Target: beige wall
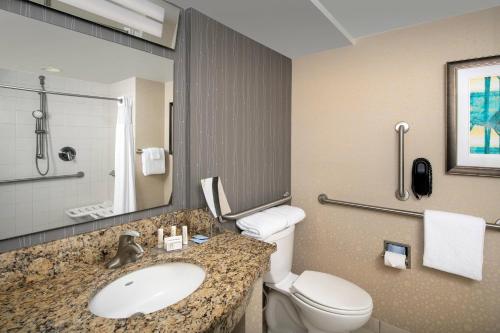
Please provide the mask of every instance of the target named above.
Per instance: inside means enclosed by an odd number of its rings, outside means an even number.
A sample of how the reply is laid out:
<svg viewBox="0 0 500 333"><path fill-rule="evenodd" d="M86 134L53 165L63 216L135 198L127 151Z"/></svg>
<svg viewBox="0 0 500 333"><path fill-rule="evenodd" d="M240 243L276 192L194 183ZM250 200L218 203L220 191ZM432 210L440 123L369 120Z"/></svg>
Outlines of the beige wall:
<svg viewBox="0 0 500 333"><path fill-rule="evenodd" d="M135 133L135 142L136 148L160 147L164 147L165 125L164 119L165 113L165 88L163 82L158 82L137 78L136 83L135 116L135 121L134 125ZM137 203L138 210L165 205L165 189L167 178L167 174L144 176L142 170L141 155L136 153L136 181Z"/></svg>
<svg viewBox="0 0 500 333"><path fill-rule="evenodd" d="M354 46L308 56L293 61L292 124L292 182L293 204L304 207L308 218L297 227L294 270L298 272L308 269L325 271L353 281L364 288L372 295L375 305L374 316L399 327L415 332L500 332L500 232L487 231L484 267L484 280L480 283L422 267L423 225L420 220L333 206L321 206L317 201L318 194L325 192L332 198L419 211L430 208L483 216L491 222L500 217L500 179L445 175L445 121L444 64L449 61L500 54L500 8L362 39ZM406 139L406 178L410 177L411 161L418 157L427 157L433 165L434 192L431 198L418 201L413 198L406 202L399 202L394 195L396 189L397 145L394 125L401 120L407 121L411 127ZM414 266L408 271L398 271L384 267L380 256L384 239L412 244Z"/></svg>
<svg viewBox="0 0 500 333"><path fill-rule="evenodd" d="M169 147L170 122L169 113L169 105L173 100L173 91L174 93L173 81L169 81L164 83L165 89L165 94L164 117L164 146L167 152L171 152L171 147ZM166 203L170 202L171 197L172 193L173 179L173 173L171 172L173 167L173 155L169 154L167 162L167 178L165 182L164 191L164 199Z"/></svg>

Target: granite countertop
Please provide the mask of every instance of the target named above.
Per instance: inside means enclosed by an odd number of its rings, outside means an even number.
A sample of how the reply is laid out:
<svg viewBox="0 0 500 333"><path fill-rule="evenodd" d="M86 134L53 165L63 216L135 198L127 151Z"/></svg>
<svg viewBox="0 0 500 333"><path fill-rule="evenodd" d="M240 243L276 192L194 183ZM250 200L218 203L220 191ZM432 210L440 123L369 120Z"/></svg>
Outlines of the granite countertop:
<svg viewBox="0 0 500 333"><path fill-rule="evenodd" d="M0 331L25 331L48 332L76 331L113 332L188 332L227 331L234 326L241 317L255 282L269 267L269 257L275 250L275 246L233 233L226 232L211 239L203 245L191 245L182 251L168 253L146 248L144 257L137 262L115 270L106 269L103 262L89 263L82 261L76 261L59 274L20 284L0 282ZM181 301L164 309L147 315L126 319L108 319L95 316L88 309L88 302L96 292L110 282L123 275L141 268L170 261L180 261L193 263L203 267L206 273L205 281L195 292ZM239 311L239 315L232 315Z"/></svg>

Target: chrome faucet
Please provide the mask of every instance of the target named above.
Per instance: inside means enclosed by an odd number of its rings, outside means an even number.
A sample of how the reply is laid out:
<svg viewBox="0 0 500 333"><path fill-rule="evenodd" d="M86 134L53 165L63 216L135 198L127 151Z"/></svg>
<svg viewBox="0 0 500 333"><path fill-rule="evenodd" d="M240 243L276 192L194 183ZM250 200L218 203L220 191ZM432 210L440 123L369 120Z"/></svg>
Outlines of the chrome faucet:
<svg viewBox="0 0 500 333"><path fill-rule="evenodd" d="M128 263L136 261L142 257L144 253L144 251L140 245L135 242L135 237L139 237L141 235L136 231L125 231L119 238L119 242L118 249L116 254L105 266L110 269L118 268Z"/></svg>

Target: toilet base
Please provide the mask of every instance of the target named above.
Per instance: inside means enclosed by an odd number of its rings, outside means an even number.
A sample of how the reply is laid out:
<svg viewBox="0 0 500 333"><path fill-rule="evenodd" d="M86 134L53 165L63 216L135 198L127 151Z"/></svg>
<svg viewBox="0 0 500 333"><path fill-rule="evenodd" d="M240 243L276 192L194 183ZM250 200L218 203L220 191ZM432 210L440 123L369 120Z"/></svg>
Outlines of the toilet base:
<svg viewBox="0 0 500 333"><path fill-rule="evenodd" d="M308 331L303 325L296 309L292 302L290 301L289 297L274 290L270 290L267 296L267 302L265 312L265 316L268 330L267 333L307 333Z"/></svg>
<svg viewBox="0 0 500 333"><path fill-rule="evenodd" d="M265 316L269 333L350 333L344 329L356 329L362 326L369 318L370 314L356 318L352 318L353 322L344 319L340 322L335 321L334 324L322 321L318 322L326 326L321 329L310 323L304 313L300 313L305 309L299 309L292 299L294 297L275 290L270 290L267 297L267 302L265 312ZM336 329L331 327L336 325ZM316 317L312 313L313 318ZM308 316L312 315L309 312Z"/></svg>

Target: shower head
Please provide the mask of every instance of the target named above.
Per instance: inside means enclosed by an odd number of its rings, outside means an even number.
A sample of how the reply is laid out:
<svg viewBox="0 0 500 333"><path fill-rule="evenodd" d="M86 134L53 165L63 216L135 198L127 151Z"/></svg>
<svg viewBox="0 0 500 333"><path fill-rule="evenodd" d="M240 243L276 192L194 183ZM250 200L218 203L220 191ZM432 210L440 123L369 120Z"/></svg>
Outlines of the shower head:
<svg viewBox="0 0 500 333"><path fill-rule="evenodd" d="M39 110L36 110L32 112L32 116L36 119L41 119L45 116L44 115L43 111Z"/></svg>

